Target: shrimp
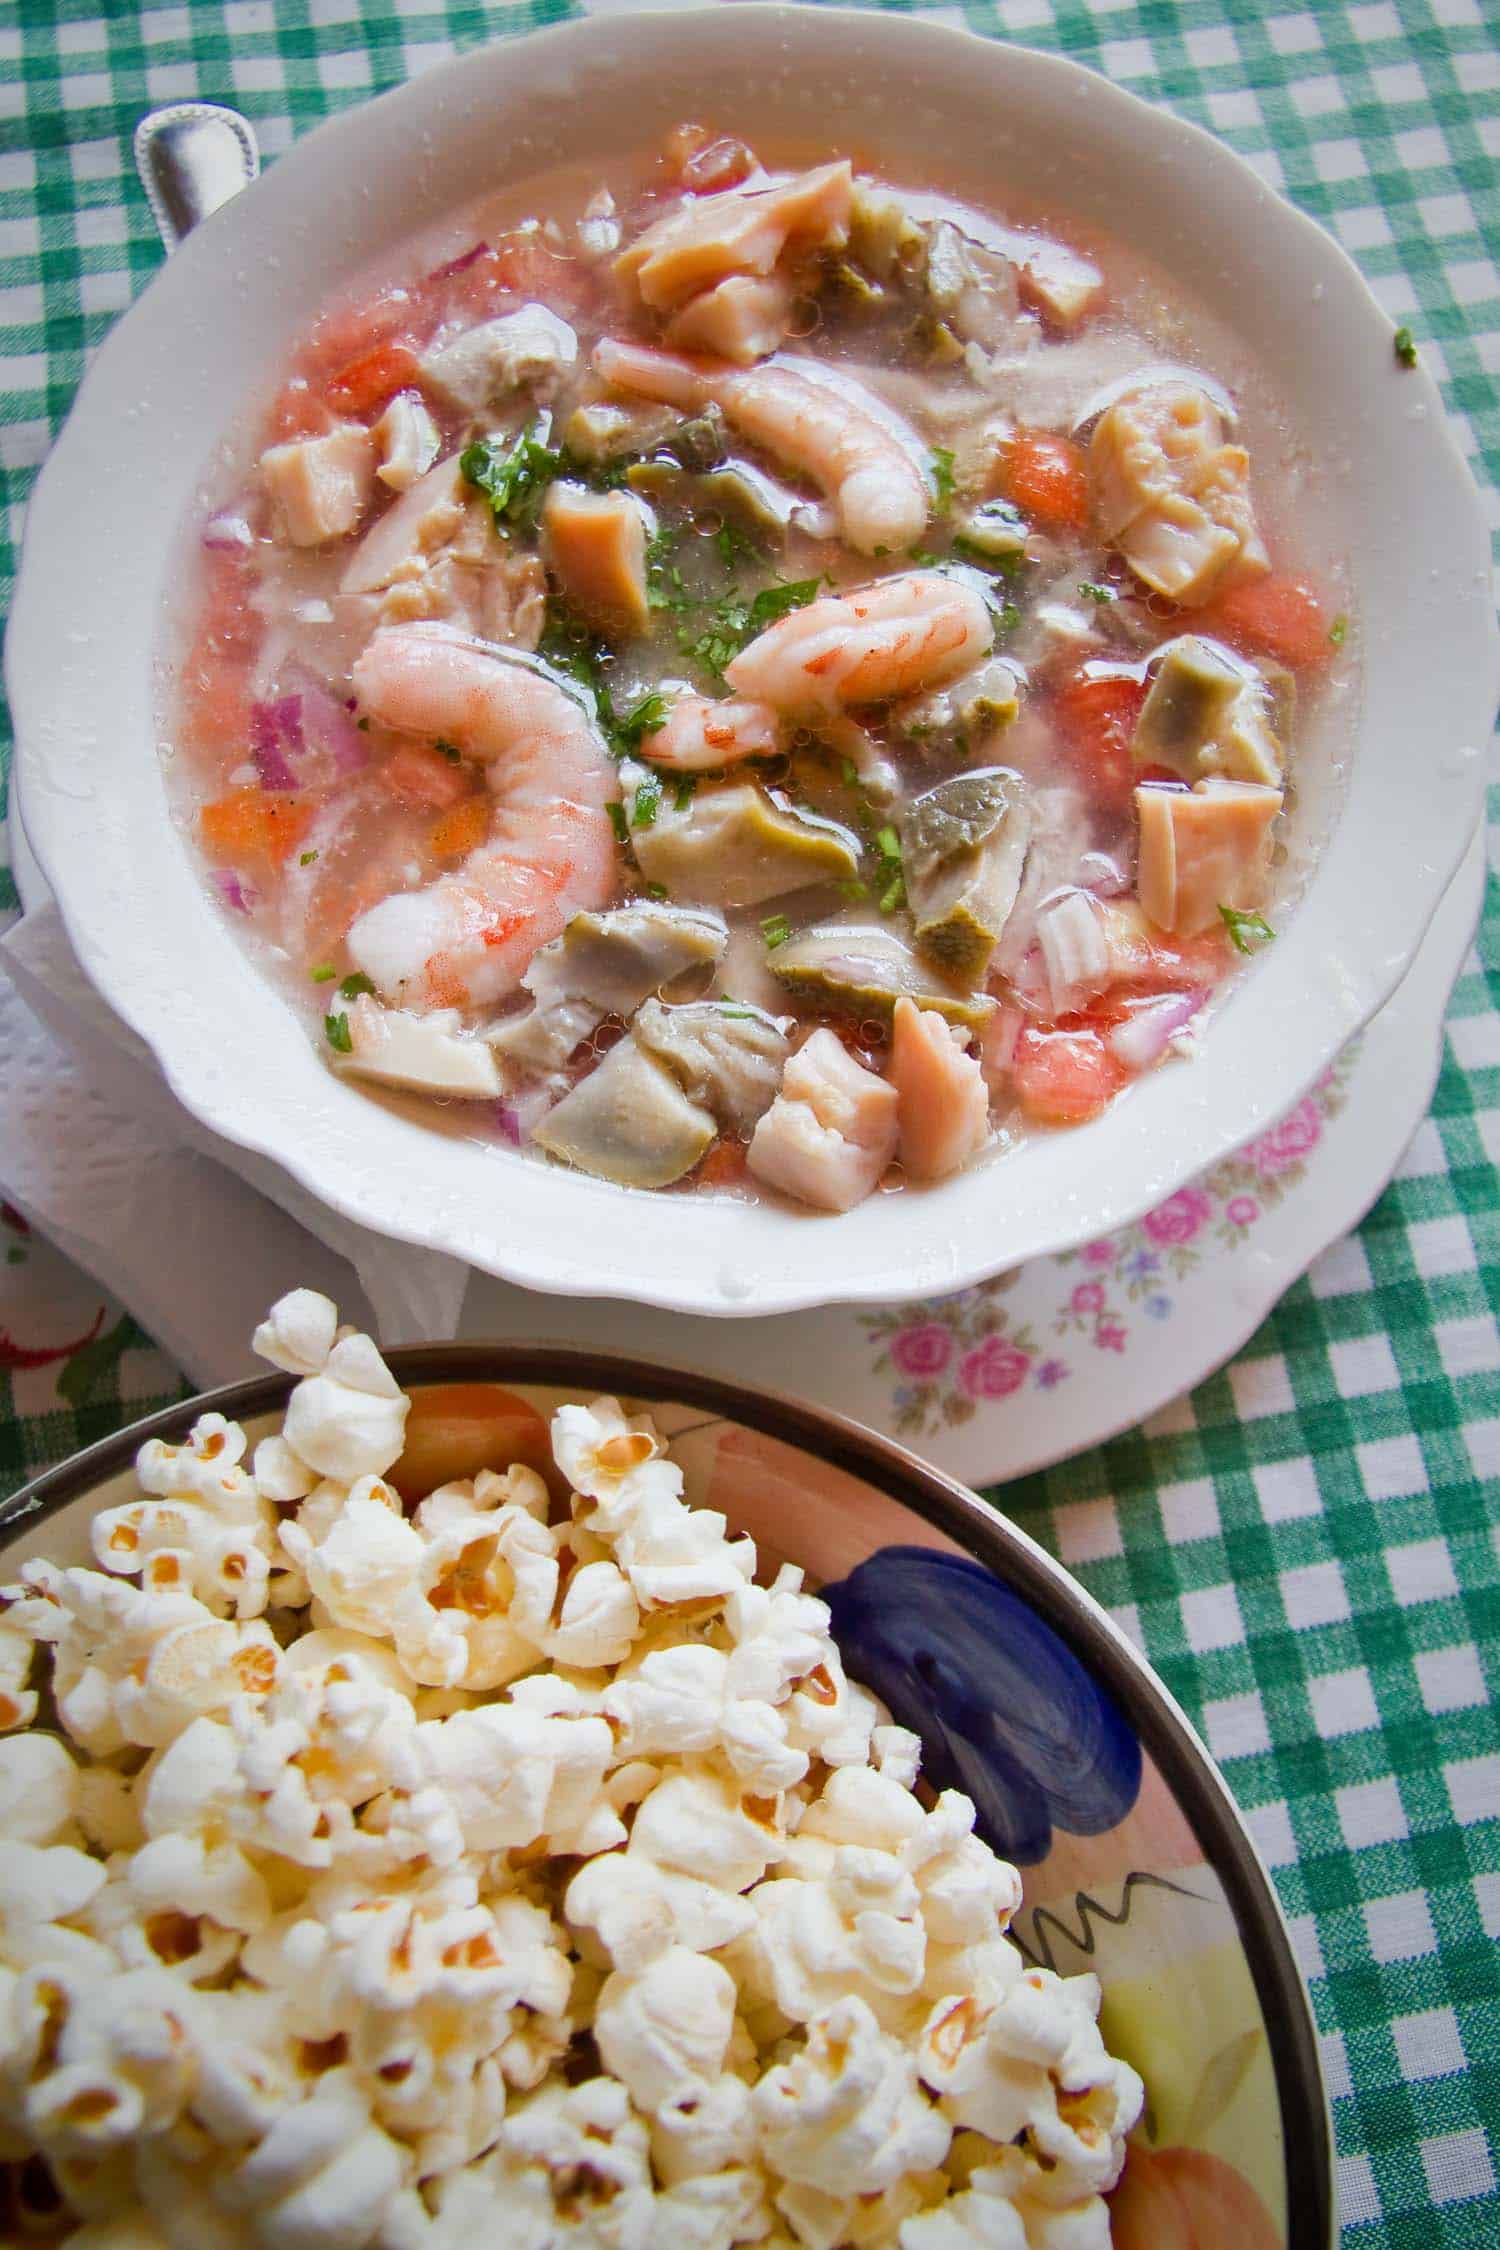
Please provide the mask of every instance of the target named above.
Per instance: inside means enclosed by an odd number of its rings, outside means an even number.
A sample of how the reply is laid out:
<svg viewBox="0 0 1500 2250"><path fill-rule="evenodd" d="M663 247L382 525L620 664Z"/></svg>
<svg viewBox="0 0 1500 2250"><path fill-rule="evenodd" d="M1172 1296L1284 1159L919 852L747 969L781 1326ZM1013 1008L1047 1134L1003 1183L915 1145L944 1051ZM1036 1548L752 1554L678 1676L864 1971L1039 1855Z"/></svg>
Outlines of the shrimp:
<svg viewBox="0 0 1500 2250"><path fill-rule="evenodd" d="M641 753L649 762L675 771L696 773L724 769L751 758L773 755L778 747L778 721L776 713L759 703L711 699L691 693L676 698L664 723L641 741Z"/></svg>
<svg viewBox="0 0 1500 2250"><path fill-rule="evenodd" d="M949 682L974 666L989 652L994 632L986 603L974 587L934 571L920 571L888 577L853 593L825 596L777 621L744 648L726 668L725 677L733 691L787 713L833 713Z"/></svg>
<svg viewBox="0 0 1500 2250"><path fill-rule="evenodd" d="M452 741L487 768L494 804L487 837L457 871L420 890L392 894L357 917L347 934L350 957L385 997L419 1009L491 1004L514 990L539 947L559 934L577 912L605 905L616 886L616 844L606 804L619 792L616 772L601 734L579 703L543 673L447 626L420 623L378 630L352 670L363 710L395 730Z"/></svg>
<svg viewBox="0 0 1500 2250"><path fill-rule="evenodd" d="M834 503L845 539L862 554L909 549L926 527L933 493L920 464L920 446L882 405L847 380L815 380L795 368L773 362L742 370L604 338L593 355L596 369L615 388L693 411L715 402L741 434L811 480Z"/></svg>

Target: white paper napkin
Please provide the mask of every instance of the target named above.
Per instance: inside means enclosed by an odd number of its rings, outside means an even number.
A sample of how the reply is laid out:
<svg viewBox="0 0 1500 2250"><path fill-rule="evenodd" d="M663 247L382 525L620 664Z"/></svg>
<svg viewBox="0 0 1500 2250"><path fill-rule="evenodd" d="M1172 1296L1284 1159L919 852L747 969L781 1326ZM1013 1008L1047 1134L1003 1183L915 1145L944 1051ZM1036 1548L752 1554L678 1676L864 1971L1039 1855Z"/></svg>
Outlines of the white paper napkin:
<svg viewBox="0 0 1500 2250"><path fill-rule="evenodd" d="M40 896L0 940L0 1186L29 1221L110 1288L161 1346L204 1386L254 1370L247 1339L269 1303L291 1286L311 1285L333 1296L348 1317L370 1322L387 1345L452 1336L458 1330L470 1270L456 1259L394 1243L329 1211L269 1159L233 1146L201 1126L171 1093L145 1045L115 1017L82 973L51 899Z"/></svg>

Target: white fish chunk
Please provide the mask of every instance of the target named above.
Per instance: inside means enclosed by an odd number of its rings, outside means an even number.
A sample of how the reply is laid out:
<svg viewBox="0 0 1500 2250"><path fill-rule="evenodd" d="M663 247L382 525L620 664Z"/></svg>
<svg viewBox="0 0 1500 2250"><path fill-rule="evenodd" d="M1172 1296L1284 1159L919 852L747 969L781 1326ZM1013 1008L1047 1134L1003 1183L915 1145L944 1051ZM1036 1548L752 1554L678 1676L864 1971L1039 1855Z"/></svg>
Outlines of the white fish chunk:
<svg viewBox="0 0 1500 2250"><path fill-rule="evenodd" d="M896 1089L858 1063L831 1029L817 1028L788 1062L777 1098L757 1124L749 1149L749 1168L761 1181L820 1209L845 1212L870 1194L895 1156L898 1134Z"/></svg>

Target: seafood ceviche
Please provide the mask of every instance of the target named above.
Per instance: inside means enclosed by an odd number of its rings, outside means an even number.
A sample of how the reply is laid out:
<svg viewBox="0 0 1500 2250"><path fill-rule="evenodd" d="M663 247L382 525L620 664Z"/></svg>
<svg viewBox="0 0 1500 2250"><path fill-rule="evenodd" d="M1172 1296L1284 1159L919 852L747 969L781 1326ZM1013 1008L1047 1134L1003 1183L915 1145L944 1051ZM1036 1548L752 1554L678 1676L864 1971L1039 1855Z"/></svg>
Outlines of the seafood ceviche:
<svg viewBox="0 0 1500 2250"><path fill-rule="evenodd" d="M607 1397L560 1406L549 1425L513 1396L504 1466L426 1489L443 1436L325 1297L299 1290L277 1304L255 1337L261 1355L297 1376L279 1433L259 1439L210 1412L179 1446L152 1440L137 1455L138 1496L93 1518L91 1568L25 1563L0 1620L0 2149L18 2233L93 2250L560 2250L731 2250L732 2244L1108 2250L1108 2206L1143 2086L1101 2043L1098 1980L1030 1968L1006 1934L1021 1882L974 1833L975 1806L958 1792L916 1794L920 1743L845 1673L826 1608L790 1565L758 1584L754 1542L692 1504L652 1422Z"/></svg>
<svg viewBox="0 0 1500 2250"><path fill-rule="evenodd" d="M332 1066L445 1122L633 1187L716 1187L841 1212L883 1185L937 1181L1024 1130L1082 1123L1166 1054L1189 1052L1200 1012L1243 956L1270 940L1292 738L1346 630L1315 583L1290 565L1227 389L1183 361L1195 322L1111 255L832 163L768 170L741 142L687 126L610 188L560 175L521 213L449 229L442 262L324 314L301 348L238 482L202 527L199 606L166 728L186 818L224 904L297 995Z"/></svg>

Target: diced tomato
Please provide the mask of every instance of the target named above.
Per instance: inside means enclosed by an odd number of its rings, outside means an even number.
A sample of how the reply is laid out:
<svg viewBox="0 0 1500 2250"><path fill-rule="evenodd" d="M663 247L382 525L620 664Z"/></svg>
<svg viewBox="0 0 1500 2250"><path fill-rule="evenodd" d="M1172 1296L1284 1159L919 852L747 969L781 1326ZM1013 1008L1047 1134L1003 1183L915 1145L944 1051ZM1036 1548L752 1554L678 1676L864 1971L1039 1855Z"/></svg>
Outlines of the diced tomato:
<svg viewBox="0 0 1500 2250"><path fill-rule="evenodd" d="M741 1186L745 1181L748 1169L746 1144L737 1139L721 1137L710 1149L694 1171L692 1177L692 1185L713 1188L731 1188Z"/></svg>
<svg viewBox="0 0 1500 2250"><path fill-rule="evenodd" d="M1057 1125L1078 1124L1102 1112L1125 1082L1127 1073L1106 1045L1101 1032L1092 1028L1042 1030L1026 1025L1019 1035L1011 1063L1011 1077L1024 1112L1036 1122Z"/></svg>
<svg viewBox="0 0 1500 2250"><path fill-rule="evenodd" d="M470 782L461 767L436 750L405 743L392 750L377 769L382 784L402 802L444 810L452 807L469 792Z"/></svg>
<svg viewBox="0 0 1500 2250"><path fill-rule="evenodd" d="M384 406L395 393L416 379L417 359L409 347L400 342L378 344L344 366L331 378L327 390L328 401L342 414L361 415Z"/></svg>
<svg viewBox="0 0 1500 2250"><path fill-rule="evenodd" d="M440 858L467 856L482 844L489 830L492 801L487 791L465 797L440 816L429 833L429 848Z"/></svg>
<svg viewBox="0 0 1500 2250"><path fill-rule="evenodd" d="M1018 430L1005 448L1001 467L1006 497L1039 524L1078 531L1087 530L1090 518L1090 492L1084 452L1068 438L1044 431Z"/></svg>
<svg viewBox="0 0 1500 2250"><path fill-rule="evenodd" d="M588 278L574 260L553 250L534 232L517 231L500 238L492 251L505 287L519 296L565 310L576 309L583 302L589 287Z"/></svg>
<svg viewBox="0 0 1500 2250"><path fill-rule="evenodd" d="M299 843L311 820L313 808L298 797L268 793L253 787L240 788L200 808L199 823L201 840L207 857L239 868L278 867Z"/></svg>
<svg viewBox="0 0 1500 2250"><path fill-rule="evenodd" d="M250 735L250 671L237 659L225 657L211 648L196 643L181 676L178 703L178 741L205 771L213 771L217 761L239 762Z"/></svg>
<svg viewBox="0 0 1500 2250"><path fill-rule="evenodd" d="M326 434L332 419L327 405L302 376L295 376L284 385L269 409L266 424L266 440L268 444L289 442L301 438Z"/></svg>
<svg viewBox="0 0 1500 2250"><path fill-rule="evenodd" d="M1310 584L1303 578L1273 575L1249 580L1224 591L1195 615L1194 630L1222 637L1248 653L1268 656L1294 670L1317 668L1330 661L1335 649L1329 638L1330 621L1325 605Z"/></svg>
<svg viewBox="0 0 1500 2250"><path fill-rule="evenodd" d="M411 319L414 309L412 295L403 288L387 289L371 301L324 317L302 355L302 370L315 385L326 381L331 375L362 356L391 341Z"/></svg>
<svg viewBox="0 0 1500 2250"><path fill-rule="evenodd" d="M1060 732L1074 755L1081 779L1115 811L1127 808L1138 777L1130 750L1135 728L1147 691L1143 683L1126 677L1080 673L1059 692L1052 707Z"/></svg>

